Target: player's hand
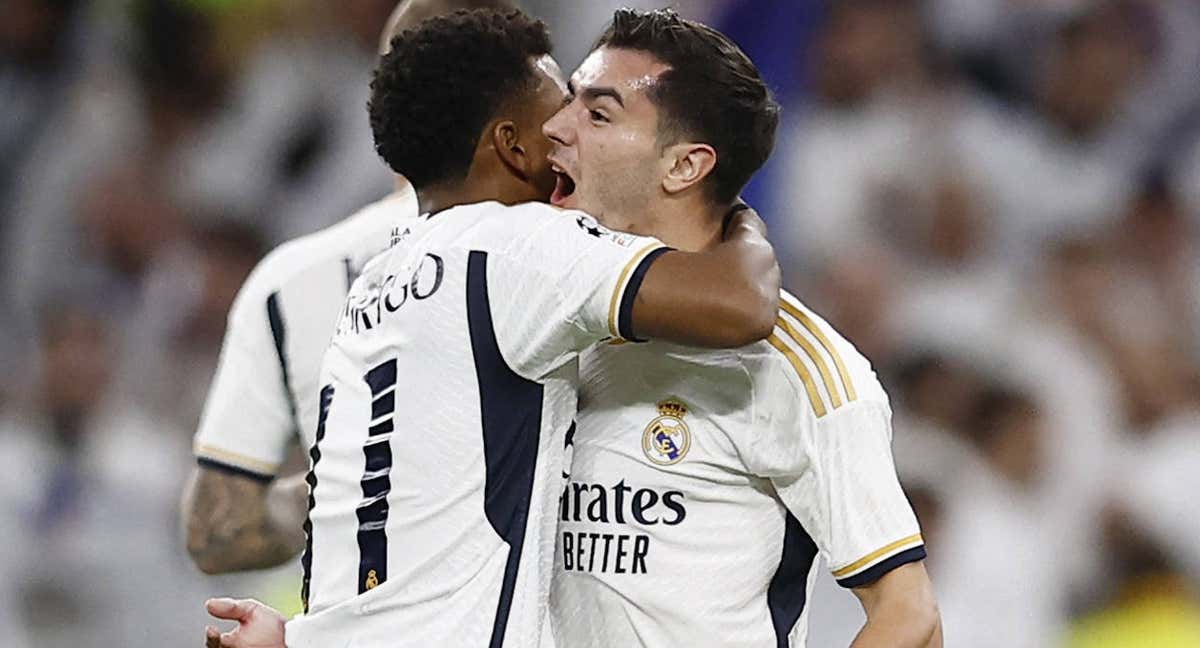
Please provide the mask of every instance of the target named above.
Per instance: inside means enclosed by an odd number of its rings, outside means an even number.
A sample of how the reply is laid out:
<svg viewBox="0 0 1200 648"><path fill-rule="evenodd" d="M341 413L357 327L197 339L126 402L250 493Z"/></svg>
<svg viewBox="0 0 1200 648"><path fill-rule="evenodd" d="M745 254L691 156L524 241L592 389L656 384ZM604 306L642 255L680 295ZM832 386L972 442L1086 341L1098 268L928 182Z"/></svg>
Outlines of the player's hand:
<svg viewBox="0 0 1200 648"><path fill-rule="evenodd" d="M253 600L236 600L228 598L219 598L206 601L206 610L216 618L238 622L238 626L231 631L222 633L217 628L210 626L206 627L206 648L286 648L284 628L286 620L281 613L268 606Z"/></svg>

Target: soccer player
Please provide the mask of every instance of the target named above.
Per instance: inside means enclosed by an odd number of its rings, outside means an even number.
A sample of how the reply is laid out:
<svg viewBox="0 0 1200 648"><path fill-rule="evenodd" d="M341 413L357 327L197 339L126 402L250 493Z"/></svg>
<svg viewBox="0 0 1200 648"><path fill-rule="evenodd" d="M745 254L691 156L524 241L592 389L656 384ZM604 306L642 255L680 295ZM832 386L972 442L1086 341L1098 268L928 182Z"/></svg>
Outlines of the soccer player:
<svg viewBox="0 0 1200 648"><path fill-rule="evenodd" d="M183 508L188 550L198 568L210 574L280 565L298 554L304 546L303 524L308 492L303 473L276 479L278 469L297 441L306 449L312 446L317 421L320 363L351 283L368 260L385 249L401 225L419 215L416 197L407 180L398 175L394 193L332 227L281 245L263 260L248 279L232 308L220 363L209 394L194 445L199 465L190 482ZM394 36L429 17L464 8L507 8L509 4L500 0L406 0L398 4L382 34L380 54L386 53Z"/></svg>
<svg viewBox="0 0 1200 648"><path fill-rule="evenodd" d="M570 186L551 170L542 124L564 104L565 88L543 25L518 12L462 12L427 21L394 41L373 79L370 112L378 153L414 186L423 215L397 235L392 248L369 263L352 287L323 364L320 409L312 458L308 546L304 556L306 613L287 624L288 646L537 646L542 641L566 438L573 427L578 353L597 342L660 338L701 346L736 347L766 337L777 305L778 269L755 216L734 215L722 241L698 254L668 250L658 240L608 231L589 215L528 201L569 195ZM266 614L262 606L216 601L209 609L247 622ZM218 645L245 645L245 635L209 636Z"/></svg>
<svg viewBox="0 0 1200 648"><path fill-rule="evenodd" d="M925 553L918 525L897 480L891 457L889 402L868 361L832 328L792 296L784 294L770 338L735 351L704 352L663 343L600 346L584 355L581 367L580 410L569 483L562 496L552 607L558 644L572 648L623 646L787 647L805 645L807 603L819 555L830 565L837 580L860 598L868 618L853 647L921 648L941 645L937 608L923 564ZM572 102L545 126L556 145L552 158L575 190L562 204L598 214L626 215L632 220L611 222L615 228L649 233L680 250L704 250L720 239L722 220L735 196L771 151L778 111L752 62L720 33L666 11L643 13L623 9L572 78Z"/></svg>

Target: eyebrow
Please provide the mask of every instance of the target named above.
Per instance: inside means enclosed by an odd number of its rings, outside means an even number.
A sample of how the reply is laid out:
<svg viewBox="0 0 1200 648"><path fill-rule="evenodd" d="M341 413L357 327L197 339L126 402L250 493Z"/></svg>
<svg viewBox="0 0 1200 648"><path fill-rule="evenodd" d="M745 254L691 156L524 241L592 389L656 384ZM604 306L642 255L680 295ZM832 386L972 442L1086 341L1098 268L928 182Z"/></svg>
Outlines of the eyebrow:
<svg viewBox="0 0 1200 648"><path fill-rule="evenodd" d="M615 88L609 87L589 87L583 89L581 94L585 99L594 100L604 97L608 97L614 100L621 108L625 108L622 96ZM574 82L568 82L568 91L571 96L575 96L577 89Z"/></svg>

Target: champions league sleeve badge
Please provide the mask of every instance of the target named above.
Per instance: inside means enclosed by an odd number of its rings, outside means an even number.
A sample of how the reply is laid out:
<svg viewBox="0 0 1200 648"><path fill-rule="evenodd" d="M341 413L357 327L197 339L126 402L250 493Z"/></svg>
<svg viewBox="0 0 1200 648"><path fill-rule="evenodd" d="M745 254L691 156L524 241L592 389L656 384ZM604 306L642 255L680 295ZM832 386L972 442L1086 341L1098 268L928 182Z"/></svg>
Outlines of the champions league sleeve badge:
<svg viewBox="0 0 1200 648"><path fill-rule="evenodd" d="M607 240L620 246L628 248L641 239L638 236L622 232L618 232L607 228L602 225L591 215L584 213L580 213L576 218L576 223L578 227L589 235L597 238Z"/></svg>
<svg viewBox="0 0 1200 648"><path fill-rule="evenodd" d="M691 443L691 432L683 419L689 411L683 403L674 399L667 399L657 403L657 408L660 415L651 421L643 433L642 446L646 457L655 464L664 466L675 464L682 460L689 450Z"/></svg>

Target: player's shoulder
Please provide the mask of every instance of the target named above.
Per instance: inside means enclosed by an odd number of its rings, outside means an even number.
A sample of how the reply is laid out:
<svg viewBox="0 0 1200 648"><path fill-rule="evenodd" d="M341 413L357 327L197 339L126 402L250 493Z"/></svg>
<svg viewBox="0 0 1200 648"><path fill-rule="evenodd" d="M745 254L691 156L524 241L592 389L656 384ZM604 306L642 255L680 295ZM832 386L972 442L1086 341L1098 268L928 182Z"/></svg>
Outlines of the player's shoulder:
<svg viewBox="0 0 1200 648"><path fill-rule="evenodd" d="M494 201L488 201L453 208L437 218L458 223L464 228L464 243L497 251L502 251L513 244L526 240L540 230L563 224L566 212L545 203L532 202L509 205Z"/></svg>
<svg viewBox="0 0 1200 648"><path fill-rule="evenodd" d="M407 221L415 219L418 209L415 196L410 189L394 193L364 207L354 214L335 224L311 234L283 243L265 257L251 277L270 285L281 286L304 274L310 269L334 263L341 264L348 260L358 268L368 259L387 248L395 231Z"/></svg>
<svg viewBox="0 0 1200 648"><path fill-rule="evenodd" d="M490 224L494 222L515 227L543 222L565 211L545 203L529 202L510 205L493 200L454 206L437 215L439 220L451 220L476 224Z"/></svg>
<svg viewBox="0 0 1200 648"><path fill-rule="evenodd" d="M474 245L491 247L499 252L528 252L531 246L553 245L557 241L568 247L573 236L577 241L601 240L627 248L655 241L646 237L608 229L586 212L556 207L547 203L535 202L506 205L496 202L485 202L455 208L455 218L473 225L465 240Z"/></svg>
<svg viewBox="0 0 1200 648"><path fill-rule="evenodd" d="M358 269L371 257L386 248L394 230L406 220L416 216L416 201L410 190L396 193L364 207L349 217L319 231L284 242L267 254L251 272L240 291L235 305L262 302L271 295L303 280L309 273L346 272L346 264Z"/></svg>
<svg viewBox="0 0 1200 648"><path fill-rule="evenodd" d="M535 201L507 205L496 201L489 201L456 208L470 212L475 212L486 218L494 218L515 227L535 227L542 224L560 221L563 216L584 213L573 210L563 209L547 203Z"/></svg>
<svg viewBox="0 0 1200 648"><path fill-rule="evenodd" d="M761 407L798 408L818 420L830 415L849 405L859 403L874 403L888 407L888 398L869 360L848 340L823 318L810 309L794 296L785 291L780 294L780 306L774 329L768 338L745 349L742 356L754 380L757 401Z"/></svg>

